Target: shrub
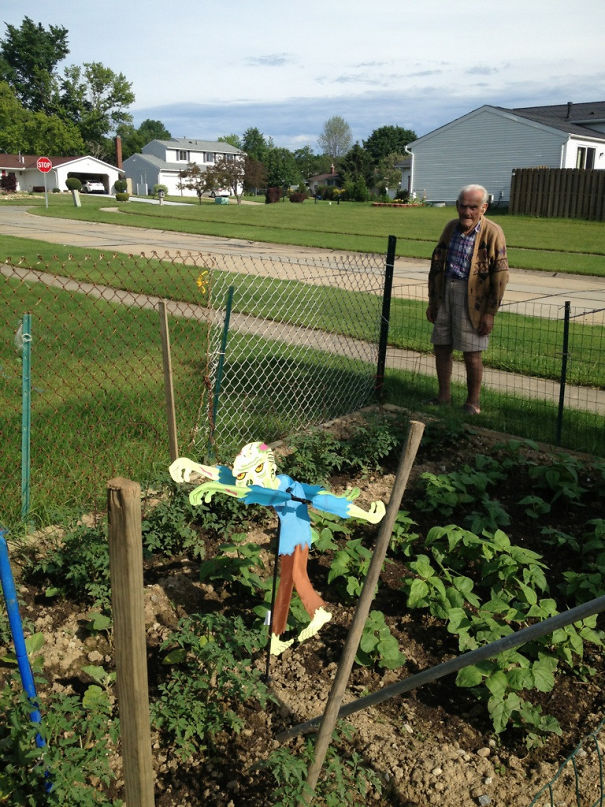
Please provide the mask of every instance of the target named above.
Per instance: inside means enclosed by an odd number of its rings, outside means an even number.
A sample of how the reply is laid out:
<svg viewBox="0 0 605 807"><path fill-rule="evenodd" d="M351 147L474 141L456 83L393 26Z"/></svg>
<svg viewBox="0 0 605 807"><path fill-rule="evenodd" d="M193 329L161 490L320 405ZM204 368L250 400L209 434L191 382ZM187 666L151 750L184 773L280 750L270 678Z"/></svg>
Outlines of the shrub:
<svg viewBox="0 0 605 807"><path fill-rule="evenodd" d="M127 181L122 179L117 179L114 184L114 188L116 192L123 192L127 191Z"/></svg>
<svg viewBox="0 0 605 807"><path fill-rule="evenodd" d="M269 204L279 202L281 197L281 188L277 187L268 187L265 196L265 200L266 204Z"/></svg>
<svg viewBox="0 0 605 807"><path fill-rule="evenodd" d="M16 191L17 184L16 175L11 173L7 175L0 178L0 189L7 193L11 193Z"/></svg>
<svg viewBox="0 0 605 807"><path fill-rule="evenodd" d="M61 192L60 188L56 187L55 186L52 190L52 193L61 193Z"/></svg>
<svg viewBox="0 0 605 807"><path fill-rule="evenodd" d="M302 203L307 197L306 193L295 191L297 192L291 192L289 196L290 201L294 203Z"/></svg>
<svg viewBox="0 0 605 807"><path fill-rule="evenodd" d="M81 180L76 177L69 177L66 181L66 186L68 190L75 190L80 191L82 186Z"/></svg>
<svg viewBox="0 0 605 807"><path fill-rule="evenodd" d="M168 192L168 187L164 184L158 183L153 186L153 190L152 192L154 196L158 196L161 191L165 194L169 193Z"/></svg>
<svg viewBox="0 0 605 807"><path fill-rule="evenodd" d="M125 202L129 200L129 194L125 192L117 192L115 195L116 200L121 202Z"/></svg>

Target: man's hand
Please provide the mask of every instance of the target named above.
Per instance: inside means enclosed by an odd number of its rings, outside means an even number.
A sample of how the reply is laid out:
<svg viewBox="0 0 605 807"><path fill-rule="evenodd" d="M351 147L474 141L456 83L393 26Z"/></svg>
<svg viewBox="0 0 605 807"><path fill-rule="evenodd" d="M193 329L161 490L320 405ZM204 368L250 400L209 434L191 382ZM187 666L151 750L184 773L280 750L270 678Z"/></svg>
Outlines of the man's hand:
<svg viewBox="0 0 605 807"><path fill-rule="evenodd" d="M384 516L386 511L385 504L379 500L371 503L368 512L362 509L356 505L352 504L348 506L347 513L348 517L356 518L367 521L372 524L376 524L380 522Z"/></svg>
<svg viewBox="0 0 605 807"><path fill-rule="evenodd" d="M493 328L494 320L494 315L485 313L482 317L478 329L478 334L481 336L486 336L490 334Z"/></svg>

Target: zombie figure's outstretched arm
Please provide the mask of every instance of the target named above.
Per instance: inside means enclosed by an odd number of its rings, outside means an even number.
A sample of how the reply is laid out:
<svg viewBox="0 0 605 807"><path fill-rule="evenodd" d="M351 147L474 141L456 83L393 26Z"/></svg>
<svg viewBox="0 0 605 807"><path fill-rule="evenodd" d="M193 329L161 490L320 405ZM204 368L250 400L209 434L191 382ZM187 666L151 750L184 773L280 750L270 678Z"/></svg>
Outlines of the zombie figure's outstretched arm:
<svg viewBox="0 0 605 807"><path fill-rule="evenodd" d="M184 483L191 482L192 475L206 478L212 480L218 480L220 475L221 466L208 466L197 463L185 457L179 457L170 465L169 470L170 475L173 480L178 483Z"/></svg>
<svg viewBox="0 0 605 807"><path fill-rule="evenodd" d="M314 508L337 515L343 518L355 518L367 521L374 524L379 523L385 515L386 509L384 503L380 500L372 502L368 510L365 510L355 504L354 500L359 494L358 489L344 496L337 496L326 491L320 490L314 494L310 501Z"/></svg>

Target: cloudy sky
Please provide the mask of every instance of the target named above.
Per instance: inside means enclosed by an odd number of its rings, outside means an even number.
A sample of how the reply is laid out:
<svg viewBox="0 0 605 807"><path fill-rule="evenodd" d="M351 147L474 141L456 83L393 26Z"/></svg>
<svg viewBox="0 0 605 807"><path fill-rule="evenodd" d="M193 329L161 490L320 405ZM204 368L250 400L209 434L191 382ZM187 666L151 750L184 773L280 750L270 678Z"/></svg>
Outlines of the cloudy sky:
<svg viewBox="0 0 605 807"><path fill-rule="evenodd" d="M160 119L175 137L214 138L256 126L279 145L294 149L307 144L317 151L317 139L327 118L340 114L351 126L354 138L360 142L379 126L396 124L423 134L486 103L510 107L605 100L605 0L586 0L577 6L567 0L337 0L221 0L52 0L1 0L0 21L19 26L24 16L44 25L62 25L69 30L70 53L63 64L99 61L131 80L136 99L131 111L138 126L145 118Z"/></svg>

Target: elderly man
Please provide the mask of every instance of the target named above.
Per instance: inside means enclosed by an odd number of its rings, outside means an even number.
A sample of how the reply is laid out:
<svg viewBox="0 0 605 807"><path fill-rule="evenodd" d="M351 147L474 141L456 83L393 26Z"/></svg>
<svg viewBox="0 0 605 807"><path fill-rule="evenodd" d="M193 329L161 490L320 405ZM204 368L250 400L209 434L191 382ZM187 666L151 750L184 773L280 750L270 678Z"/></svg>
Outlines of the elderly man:
<svg viewBox="0 0 605 807"><path fill-rule="evenodd" d="M474 416L480 412L480 393L483 373L482 352L488 347L488 336L492 330L495 316L500 305L508 279L508 267L505 238L502 230L498 225L484 217L488 204L488 194L484 187L475 184L464 187L460 192L456 203L458 217L447 224L433 253L429 274L429 303L426 313L427 319L434 325L431 339L434 349L439 392L434 404L451 404L452 350L459 350L463 352L467 381L467 397L462 409Z"/></svg>

